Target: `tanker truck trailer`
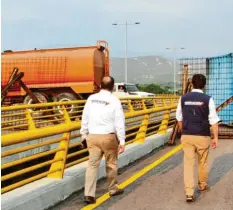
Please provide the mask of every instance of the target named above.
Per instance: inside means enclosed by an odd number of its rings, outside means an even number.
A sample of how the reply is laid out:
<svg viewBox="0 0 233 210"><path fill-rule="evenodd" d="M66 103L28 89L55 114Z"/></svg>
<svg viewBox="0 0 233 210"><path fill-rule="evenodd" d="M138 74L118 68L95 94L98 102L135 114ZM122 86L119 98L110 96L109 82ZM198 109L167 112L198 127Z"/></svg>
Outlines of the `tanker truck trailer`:
<svg viewBox="0 0 233 210"><path fill-rule="evenodd" d="M109 76L109 54L107 41L98 41L96 46L64 48L32 50L24 51L11 51L3 52L1 63L2 67L1 76L2 77L1 84L1 88L5 87L14 68L18 68L20 72L24 73L22 80L26 85L39 100L40 102L44 103L48 102L69 101L79 99L86 99L89 95L98 91L100 87L101 80L105 75ZM18 103L30 104L34 102L30 97L18 83L15 83L6 96L3 103L6 102L9 104Z"/></svg>

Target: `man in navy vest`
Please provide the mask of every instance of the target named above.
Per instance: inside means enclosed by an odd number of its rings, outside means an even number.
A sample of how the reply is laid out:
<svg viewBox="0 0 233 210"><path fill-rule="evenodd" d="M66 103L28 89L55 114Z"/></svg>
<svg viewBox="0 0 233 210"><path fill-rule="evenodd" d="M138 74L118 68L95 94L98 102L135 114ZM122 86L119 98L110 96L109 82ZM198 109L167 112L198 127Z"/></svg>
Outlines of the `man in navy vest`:
<svg viewBox="0 0 233 210"><path fill-rule="evenodd" d="M194 175L195 157L197 152L198 158L198 187L199 191L203 192L208 190L207 180L208 174L207 162L211 141L210 134L210 125L212 126L214 138L212 141L212 147L216 148L218 141L218 123L220 120L218 116L217 116L215 104L211 97L203 93L206 83L206 77L201 74L195 74L192 79L193 90L189 93L181 97L181 98L178 104L176 115L181 133L182 133L181 141L183 146L184 156L184 180L186 196L186 201L190 202L194 201L194 188L195 184L194 179Z"/></svg>

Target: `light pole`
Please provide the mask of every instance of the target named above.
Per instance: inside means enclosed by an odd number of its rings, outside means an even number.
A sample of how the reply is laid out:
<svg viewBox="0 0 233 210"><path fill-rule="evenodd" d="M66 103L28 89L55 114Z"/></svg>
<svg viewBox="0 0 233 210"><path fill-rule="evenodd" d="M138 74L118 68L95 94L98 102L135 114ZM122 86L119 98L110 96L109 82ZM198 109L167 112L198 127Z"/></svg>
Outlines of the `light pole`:
<svg viewBox="0 0 233 210"><path fill-rule="evenodd" d="M128 33L127 35L128 31L128 26L131 25L136 25L140 24L140 22L128 23L127 19L125 23L115 23L111 24L116 26L119 25L119 26L124 25L125 27L125 83L127 83L127 73L128 75L127 70L127 49L128 51L127 47L128 49L127 45Z"/></svg>
<svg viewBox="0 0 233 210"><path fill-rule="evenodd" d="M165 48L168 50L172 49L174 54L173 55L173 64L174 76L173 80L174 84L174 96L176 93L176 51L180 49L180 50L184 50L185 48L182 47L178 48L176 46L172 48Z"/></svg>

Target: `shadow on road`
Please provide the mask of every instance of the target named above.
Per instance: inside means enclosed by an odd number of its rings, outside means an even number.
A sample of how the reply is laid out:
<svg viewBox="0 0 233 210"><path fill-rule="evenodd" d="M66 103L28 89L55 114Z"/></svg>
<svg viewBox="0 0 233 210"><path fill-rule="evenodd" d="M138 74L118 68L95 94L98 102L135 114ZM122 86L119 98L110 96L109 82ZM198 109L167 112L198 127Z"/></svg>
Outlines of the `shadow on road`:
<svg viewBox="0 0 233 210"><path fill-rule="evenodd" d="M213 163L210 171L209 172L208 180L208 184L211 188L212 187L218 183L232 168L233 170L233 153L227 153L215 159ZM201 193L196 189L195 191L196 199L198 199L201 195Z"/></svg>
<svg viewBox="0 0 233 210"><path fill-rule="evenodd" d="M232 169L233 169L233 153L227 153L215 159L215 160L209 173L208 184L209 182L210 187L215 185L216 184Z"/></svg>

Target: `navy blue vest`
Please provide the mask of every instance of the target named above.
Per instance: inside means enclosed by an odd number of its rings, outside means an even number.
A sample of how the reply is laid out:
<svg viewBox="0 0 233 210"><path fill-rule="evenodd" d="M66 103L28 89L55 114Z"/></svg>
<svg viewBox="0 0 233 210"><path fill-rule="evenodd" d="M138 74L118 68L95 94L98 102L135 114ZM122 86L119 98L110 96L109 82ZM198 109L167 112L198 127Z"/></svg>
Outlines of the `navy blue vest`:
<svg viewBox="0 0 233 210"><path fill-rule="evenodd" d="M208 118L209 112L209 104L210 96L197 92L191 92L187 94L181 97L181 103L183 119L183 132L182 134L190 135L209 136L210 136L210 127Z"/></svg>

